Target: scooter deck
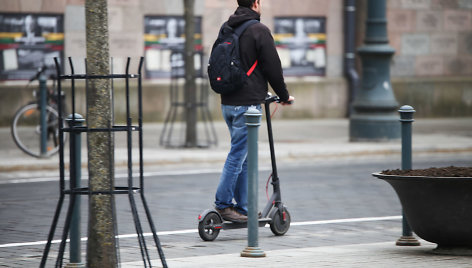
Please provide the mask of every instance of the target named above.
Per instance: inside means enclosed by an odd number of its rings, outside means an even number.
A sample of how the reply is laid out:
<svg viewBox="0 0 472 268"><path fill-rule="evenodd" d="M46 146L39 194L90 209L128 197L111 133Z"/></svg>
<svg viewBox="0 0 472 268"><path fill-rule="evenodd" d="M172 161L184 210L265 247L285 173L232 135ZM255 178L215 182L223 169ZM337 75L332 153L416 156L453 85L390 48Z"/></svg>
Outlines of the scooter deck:
<svg viewBox="0 0 472 268"><path fill-rule="evenodd" d="M247 228L247 222L241 222L223 221L225 222L221 223L222 228L220 229L230 229ZM267 224L271 222L272 219L270 218L259 218L258 221L259 227L263 227Z"/></svg>

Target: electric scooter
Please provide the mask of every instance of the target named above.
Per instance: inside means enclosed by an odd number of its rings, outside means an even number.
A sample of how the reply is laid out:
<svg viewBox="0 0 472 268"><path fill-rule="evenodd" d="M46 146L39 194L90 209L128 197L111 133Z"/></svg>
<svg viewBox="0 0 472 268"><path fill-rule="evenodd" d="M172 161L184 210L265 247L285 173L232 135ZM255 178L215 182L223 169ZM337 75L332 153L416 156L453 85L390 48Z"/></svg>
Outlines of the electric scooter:
<svg viewBox="0 0 472 268"><path fill-rule="evenodd" d="M279 179L277 172L271 121L270 105L272 102L276 102L280 103L278 96L273 96L269 93L264 102L270 150L272 168L271 183L273 187L273 192L262 212L260 213L258 221L259 227L263 227L268 223L274 235L279 236L283 235L289 230L291 217L287 209L282 202ZM198 229L200 237L205 241L212 241L216 239L219 234L220 230L231 229L247 228L247 222L239 222L225 221L219 213L214 209L207 209L198 216Z"/></svg>

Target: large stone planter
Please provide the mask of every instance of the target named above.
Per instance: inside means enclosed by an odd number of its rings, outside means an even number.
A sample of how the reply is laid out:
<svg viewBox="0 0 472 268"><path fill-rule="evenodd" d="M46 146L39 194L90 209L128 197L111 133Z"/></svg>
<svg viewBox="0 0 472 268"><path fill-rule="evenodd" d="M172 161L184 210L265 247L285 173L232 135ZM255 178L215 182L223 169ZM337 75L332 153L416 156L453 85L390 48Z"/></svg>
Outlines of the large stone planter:
<svg viewBox="0 0 472 268"><path fill-rule="evenodd" d="M472 254L472 177L433 177L411 176L386 175L378 173L372 175L388 182L395 190L400 200L406 217L413 231L420 237L425 240L438 244L438 250L445 251L455 251L461 254Z"/></svg>

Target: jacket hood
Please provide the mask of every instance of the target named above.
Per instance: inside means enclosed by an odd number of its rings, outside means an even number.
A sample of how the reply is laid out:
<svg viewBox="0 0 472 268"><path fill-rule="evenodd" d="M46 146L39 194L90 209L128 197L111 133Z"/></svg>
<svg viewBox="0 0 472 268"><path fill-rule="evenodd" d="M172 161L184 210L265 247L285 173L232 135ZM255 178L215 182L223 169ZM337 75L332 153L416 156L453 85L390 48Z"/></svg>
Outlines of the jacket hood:
<svg viewBox="0 0 472 268"><path fill-rule="evenodd" d="M228 21L228 25L231 27L235 27L239 25L248 20L250 20L255 19L260 21L260 15L255 11L249 8L239 6L236 10L234 14L229 17Z"/></svg>

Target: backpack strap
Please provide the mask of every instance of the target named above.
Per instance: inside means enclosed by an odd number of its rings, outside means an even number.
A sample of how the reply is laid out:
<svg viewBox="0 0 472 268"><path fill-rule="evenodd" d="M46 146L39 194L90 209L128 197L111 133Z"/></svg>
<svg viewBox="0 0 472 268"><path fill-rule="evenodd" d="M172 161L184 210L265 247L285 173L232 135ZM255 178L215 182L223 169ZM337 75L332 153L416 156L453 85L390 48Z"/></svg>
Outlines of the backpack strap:
<svg viewBox="0 0 472 268"><path fill-rule="evenodd" d="M254 20L249 20L240 25L234 29L235 34L238 36L238 39L244 31L250 26L254 24L259 23L259 22L260 21L252 19ZM256 67L258 63L257 59L245 75L250 76Z"/></svg>
<svg viewBox="0 0 472 268"><path fill-rule="evenodd" d="M228 27L230 28L232 27L227 26L227 22L225 22L221 27L218 34L218 38L219 38L224 35L223 34L224 29Z"/></svg>
<svg viewBox="0 0 472 268"><path fill-rule="evenodd" d="M235 34L239 37L240 37L243 32L250 26L254 24L259 23L259 21L254 19L252 20L250 20L246 21L234 29Z"/></svg>
<svg viewBox="0 0 472 268"><path fill-rule="evenodd" d="M248 75L246 76L250 76L256 67L258 63L258 60L255 61L255 62L251 67L246 74Z"/></svg>

